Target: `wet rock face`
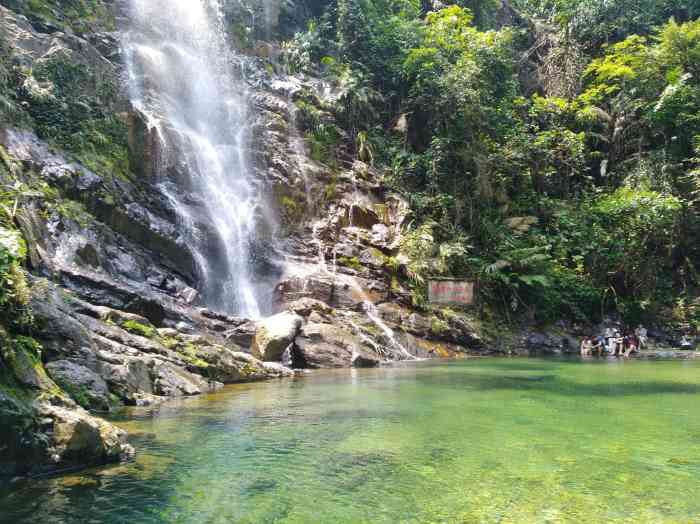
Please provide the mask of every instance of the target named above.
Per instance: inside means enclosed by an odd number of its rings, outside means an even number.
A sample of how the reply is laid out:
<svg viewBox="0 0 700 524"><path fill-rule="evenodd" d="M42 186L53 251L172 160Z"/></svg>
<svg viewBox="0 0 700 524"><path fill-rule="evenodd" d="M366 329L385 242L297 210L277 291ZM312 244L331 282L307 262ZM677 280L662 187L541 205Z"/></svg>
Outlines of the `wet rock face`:
<svg viewBox="0 0 700 524"><path fill-rule="evenodd" d="M118 58L119 48L111 34L103 33L87 40L74 34L57 30L45 31L38 30L27 18L5 7L0 4L0 28L9 47L15 49L15 59L23 66L39 66L45 62L58 58L93 71L100 77L118 82L118 66L107 57ZM88 83L74 85L74 93L96 95L97 85Z"/></svg>
<svg viewBox="0 0 700 524"><path fill-rule="evenodd" d="M39 419L36 412L30 404L8 393L4 388L0 388L0 479L12 477L40 464L46 455L46 443L40 430Z"/></svg>
<svg viewBox="0 0 700 524"><path fill-rule="evenodd" d="M359 277L346 278L342 275L334 275L322 272L312 274L302 277L293 277L279 283L275 290L274 301L277 309L283 309L301 299L307 298L324 303L333 308L348 309L355 309L366 301L378 302L387 299L388 291L386 283L380 280L367 279Z"/></svg>
<svg viewBox="0 0 700 524"><path fill-rule="evenodd" d="M256 144L261 171L273 185L281 182L286 188L280 195L278 206L284 207L286 198L296 198L308 211L296 216L284 248L292 258L273 293L274 311L291 311L303 317L304 323L291 349L294 367L345 367L353 365L375 365L381 361L412 356L421 358L446 357L484 350L484 345L471 325L459 319L456 314L438 318L431 313L414 311L410 292L401 285L407 261L400 251L403 227L410 210L406 201L383 186L381 174L369 164L359 161L341 150L342 168L333 169L318 162L309 162L308 155L292 147L294 141L289 138L297 126L304 131L304 120L295 118L294 100L313 105L328 125L335 125L334 119L322 102L328 91L321 82L291 77L276 77L253 96L259 111L256 121L256 132L260 139ZM376 305L381 318L371 319L365 310ZM307 193L299 196L302 186Z"/></svg>
<svg viewBox="0 0 700 524"><path fill-rule="evenodd" d="M527 335L526 340L526 347L531 353L538 354L560 354L562 351L562 339L559 337L545 333L534 332Z"/></svg>
<svg viewBox="0 0 700 524"><path fill-rule="evenodd" d="M45 274L62 277L65 285L80 292L93 302L123 309L147 312L158 322L161 295L187 303L194 299L191 286L195 283L195 264L190 252L181 245L176 227L157 201L155 209L150 210L137 200L139 192L133 185L123 181L116 184L50 151L49 146L31 133L12 129L0 130L0 145L25 166L26 184L40 186L47 183L60 189L55 201L48 201L41 195L24 203L17 217L23 236L27 240L32 266Z"/></svg>
<svg viewBox="0 0 700 524"><path fill-rule="evenodd" d="M155 167L161 163L163 155L162 146L162 142L159 136L156 128L149 128L145 115L137 111L131 111L127 117L129 157L129 163L131 170L141 178L150 178L156 175Z"/></svg>

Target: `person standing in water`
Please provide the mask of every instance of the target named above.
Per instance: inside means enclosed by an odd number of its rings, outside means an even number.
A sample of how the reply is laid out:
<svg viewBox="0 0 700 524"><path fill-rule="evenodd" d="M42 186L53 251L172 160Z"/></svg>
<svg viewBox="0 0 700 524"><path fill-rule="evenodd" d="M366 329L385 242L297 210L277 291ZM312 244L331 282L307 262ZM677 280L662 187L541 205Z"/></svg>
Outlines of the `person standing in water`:
<svg viewBox="0 0 700 524"><path fill-rule="evenodd" d="M604 351L605 339L601 336L596 336L593 340L591 350L591 354L595 353L599 356L603 356L602 355Z"/></svg>
<svg viewBox="0 0 700 524"><path fill-rule="evenodd" d="M592 342L590 337L586 336L582 340L580 348L580 352L581 356L590 356L592 352L592 346L593 348Z"/></svg>
<svg viewBox="0 0 700 524"><path fill-rule="evenodd" d="M638 338L634 333L630 333L625 337L626 341L624 355L625 357L629 357L633 352L637 352L639 347L639 343Z"/></svg>
<svg viewBox="0 0 700 524"><path fill-rule="evenodd" d="M604 348L605 352L609 353L613 353L613 343L615 334L613 328L609 327L605 329L604 336Z"/></svg>
<svg viewBox="0 0 700 524"><path fill-rule="evenodd" d="M625 338L622 333L618 330L616 334L615 343L615 351L614 355L617 357L621 356L624 352Z"/></svg>

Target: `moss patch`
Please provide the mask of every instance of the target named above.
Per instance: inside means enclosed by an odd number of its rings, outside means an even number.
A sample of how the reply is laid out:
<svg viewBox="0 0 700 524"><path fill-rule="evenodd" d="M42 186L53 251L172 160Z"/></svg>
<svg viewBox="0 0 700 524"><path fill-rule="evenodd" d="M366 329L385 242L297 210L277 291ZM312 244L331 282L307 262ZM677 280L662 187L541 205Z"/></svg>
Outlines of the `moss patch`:
<svg viewBox="0 0 700 524"><path fill-rule="evenodd" d="M338 263L343 266L348 267L356 271L360 272L365 268L361 263L357 257L338 257Z"/></svg>
<svg viewBox="0 0 700 524"><path fill-rule="evenodd" d="M193 342L184 340L179 336L159 336L158 341L166 348L179 354L187 364L196 368L203 370L209 367L209 364L200 357L197 346Z"/></svg>
<svg viewBox="0 0 700 524"><path fill-rule="evenodd" d="M77 403L82 407L86 409L91 409L91 403L89 395L87 389L83 386L77 386L67 383L62 383L61 386L66 393Z"/></svg>
<svg viewBox="0 0 700 524"><path fill-rule="evenodd" d="M431 318L431 332L436 335L443 334L450 330L448 322L439 318L435 316Z"/></svg>
<svg viewBox="0 0 700 524"><path fill-rule="evenodd" d="M151 339L157 338L157 330L153 326L146 324L140 322L135 320L126 320L120 324L120 327L129 332L136 335Z"/></svg>
<svg viewBox="0 0 700 524"><path fill-rule="evenodd" d="M289 186L277 185L274 189L273 195L276 202L282 225L288 233L299 227L305 214L305 195L297 189Z"/></svg>
<svg viewBox="0 0 700 524"><path fill-rule="evenodd" d="M337 177L335 173L333 173L330 178L324 189L324 201L329 202L335 200L338 195L337 181Z"/></svg>
<svg viewBox="0 0 700 524"><path fill-rule="evenodd" d="M193 343L187 342L187 343L179 345L175 347L175 351L182 356L185 361L189 364L197 368L201 369L205 369L209 366L207 362L200 358L198 354L197 347Z"/></svg>
<svg viewBox="0 0 700 524"><path fill-rule="evenodd" d="M33 323L33 317L29 308L29 289L24 270L21 266L22 261L26 253L26 246L19 236L15 244L13 230L3 230L4 234L0 240L0 324L4 325L11 330L16 330L20 332L29 328Z"/></svg>

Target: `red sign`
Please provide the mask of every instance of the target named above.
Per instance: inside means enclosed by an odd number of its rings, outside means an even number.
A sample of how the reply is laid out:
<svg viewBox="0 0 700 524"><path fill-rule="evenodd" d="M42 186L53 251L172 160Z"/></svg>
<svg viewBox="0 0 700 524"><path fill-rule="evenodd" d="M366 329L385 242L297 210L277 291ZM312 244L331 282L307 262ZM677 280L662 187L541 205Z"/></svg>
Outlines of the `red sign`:
<svg viewBox="0 0 700 524"><path fill-rule="evenodd" d="M429 296L429 302L437 304L445 304L472 305L474 301L474 283L467 281L443 280L429 280L428 284Z"/></svg>

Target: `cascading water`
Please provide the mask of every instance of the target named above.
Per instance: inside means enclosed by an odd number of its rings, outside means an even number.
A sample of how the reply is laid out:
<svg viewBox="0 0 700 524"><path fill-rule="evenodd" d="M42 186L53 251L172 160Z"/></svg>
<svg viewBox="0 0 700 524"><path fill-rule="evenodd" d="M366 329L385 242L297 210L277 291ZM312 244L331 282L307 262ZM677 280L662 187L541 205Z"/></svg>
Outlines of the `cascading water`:
<svg viewBox="0 0 700 524"><path fill-rule="evenodd" d="M389 342L390 348L384 349L366 334L357 324L350 320L348 321L360 337L374 349L377 354L383 357L390 357L396 360L419 360L414 356L396 339L394 331L382 320L376 307L353 276L337 273L336 250L333 248L333 256L332 275L334 280L349 285L363 298L362 307L367 317L383 334L385 338ZM312 230L312 237L318 249L317 262L318 271L322 274L329 274L329 270L326 262L323 242L318 234L322 223L317 221ZM308 281L308 277L304 284L304 292Z"/></svg>
<svg viewBox="0 0 700 524"><path fill-rule="evenodd" d="M166 151L168 168L161 170L158 181L163 193L176 210L180 218L183 238L198 262L204 301L211 307L253 318L261 316L260 306L253 280L251 262L260 212L258 194L250 179L250 166L246 157L247 133L247 97L244 83L234 75L234 56L227 44L221 5L218 0L129 0L129 26L124 38L132 103L158 131Z"/></svg>
<svg viewBox="0 0 700 524"><path fill-rule="evenodd" d="M391 346L397 350L399 359L414 360L418 359L413 355L396 339L395 334L391 328L382 321L375 305L369 300L365 300L363 303L363 308L367 316L383 333L386 338L390 342Z"/></svg>

